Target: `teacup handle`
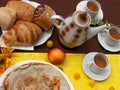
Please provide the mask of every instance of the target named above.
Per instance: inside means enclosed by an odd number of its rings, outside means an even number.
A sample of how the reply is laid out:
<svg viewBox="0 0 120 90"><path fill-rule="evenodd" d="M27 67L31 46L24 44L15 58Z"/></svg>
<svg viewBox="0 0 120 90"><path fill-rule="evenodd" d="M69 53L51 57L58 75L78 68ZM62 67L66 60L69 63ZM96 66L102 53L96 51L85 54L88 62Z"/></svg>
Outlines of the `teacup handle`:
<svg viewBox="0 0 120 90"><path fill-rule="evenodd" d="M58 15L53 15L51 18L52 23L56 26L56 28L60 29L62 24L65 24L65 20L62 16ZM60 20L60 23L57 22L57 20Z"/></svg>
<svg viewBox="0 0 120 90"><path fill-rule="evenodd" d="M88 63L87 62L87 66L92 72L96 73L99 73L100 71L94 67L92 67L94 63L92 61Z"/></svg>
<svg viewBox="0 0 120 90"><path fill-rule="evenodd" d="M92 60L91 62L87 63L87 67L90 68L92 66L90 65L94 65L93 64Z"/></svg>

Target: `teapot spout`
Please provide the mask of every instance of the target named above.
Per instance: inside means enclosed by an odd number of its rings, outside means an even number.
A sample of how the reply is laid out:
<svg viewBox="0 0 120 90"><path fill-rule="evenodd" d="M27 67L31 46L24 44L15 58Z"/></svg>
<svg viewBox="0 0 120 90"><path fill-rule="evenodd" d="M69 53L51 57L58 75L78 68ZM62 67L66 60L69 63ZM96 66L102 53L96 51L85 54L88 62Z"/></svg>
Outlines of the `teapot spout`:
<svg viewBox="0 0 120 90"><path fill-rule="evenodd" d="M101 31L105 29L110 27L110 24L106 23L106 24L100 26L94 27L88 27L88 38L86 39L90 39L91 38Z"/></svg>

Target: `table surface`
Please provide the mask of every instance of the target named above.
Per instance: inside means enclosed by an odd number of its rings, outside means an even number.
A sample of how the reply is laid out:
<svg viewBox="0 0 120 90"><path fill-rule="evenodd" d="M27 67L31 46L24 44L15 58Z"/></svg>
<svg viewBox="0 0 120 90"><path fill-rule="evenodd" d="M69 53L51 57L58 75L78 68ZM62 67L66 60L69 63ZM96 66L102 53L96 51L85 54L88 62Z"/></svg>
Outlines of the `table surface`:
<svg viewBox="0 0 120 90"><path fill-rule="evenodd" d="M93 52L91 53L92 55L88 54L83 54L77 53L79 54L73 53L75 54L69 53L66 54L66 58L64 62L55 66L62 68L63 72L64 72L72 83L74 87L74 90L120 90L120 74L119 76L118 71L120 71L120 55L116 54L106 54L107 58L108 57L110 64L111 69L109 68L106 69L110 71L107 71L105 72L103 76L103 73L101 77L101 75L92 73L89 70L87 74L86 73L85 71L84 73L83 66L85 64L81 64L84 63L82 62L88 60L89 62L89 59L86 59L84 58L89 55L91 56L88 58L92 58L93 55ZM44 61L49 63L49 61L47 57L49 55L46 53L38 53L40 52L36 53L37 52L30 53L32 52L23 53L17 52L19 53L13 53L13 57L11 58L13 62L10 64L12 64L12 68L16 68L16 65L14 64L18 64L20 61L20 63L27 62L27 60L37 60L41 61L45 62ZM93 74L95 76L91 78L97 79L97 80L101 78L102 79L103 79L105 75L106 79L102 81L96 81L88 77L90 75L91 77L91 74ZM77 79L74 78L74 74L76 73L81 76ZM0 77L0 78L0 83L2 78L3 81L2 77ZM108 76L110 77L106 77L106 75ZM112 88L114 89L109 89Z"/></svg>
<svg viewBox="0 0 120 90"><path fill-rule="evenodd" d="M59 65L58 66L62 67L66 75L69 77L73 84L75 88L75 90L80 90L84 88L84 90L108 90L108 88L112 86L115 87L115 90L120 90L119 84L120 76L119 77L118 72L120 69L120 51L118 52L113 53L108 51L103 48L102 48L97 39L97 36L95 36L89 40L87 41L82 45L73 49L68 49L64 47L59 43L58 36L59 34L57 29L55 28L52 36L50 39L54 41L54 46L63 50L67 53L65 62ZM101 52L107 54L107 55L110 60L112 73L108 79L101 82L95 82L95 87L91 87L90 88L89 83L91 79L87 77L83 71L81 67L82 67L82 61L84 57L87 54L80 54L83 53L88 53L90 52ZM65 18L71 14L75 11L76 6L81 0L43 0L32 0L39 3L44 3L50 6L54 9L57 14L61 15ZM104 16L104 20L108 20L108 22L110 22L116 25L119 25L120 19L120 13L118 10L120 7L119 2L120 4L120 0L98 0L101 4ZM28 59L35 60L39 60L37 59L43 60L48 62L47 53L39 53L40 52L46 52L50 50L52 48L47 48L45 44L43 44L43 45L35 47L35 49L32 53L28 51L16 50L15 51L19 53L15 53L16 55L16 57L12 57L12 58L15 64L16 63L25 60L30 60ZM76 80L74 79L73 74L76 72L80 73L80 79ZM5 5L6 4L8 0L0 0L0 7ZM28 52L26 53L21 53L23 52ZM70 54L73 53L75 54ZM38 53L36 53L37 51ZM76 54L77 53L79 54Z"/></svg>
<svg viewBox="0 0 120 90"><path fill-rule="evenodd" d="M50 39L54 41L54 47L55 47L59 48L63 50L67 53L81 53L98 52L107 53L105 54L113 53L108 51L103 48L102 47L99 43L97 39L97 35L90 39L80 46L73 49L69 49L62 46L59 41L58 38L59 33L57 29L55 27L53 33L53 34L51 38ZM46 4L53 8L55 10L56 14L61 15L65 18L71 14L75 11L76 5L82 0L56 0L58 1L54 0L31 0L39 3L41 3ZM116 25L119 25L120 23L120 12L118 10L120 7L119 2L120 4L120 0L98 0L101 4L104 16L104 20L108 20L107 21L112 23ZM43 44L43 45L35 47L35 50L32 52L46 52L52 48L47 48L45 44ZM0 0L0 6L4 6L7 2L9 0ZM114 54L119 54L120 52L119 50L119 52L115 52ZM22 52L22 50L16 50L18 53L18 51ZM29 51L25 51L23 52L27 52Z"/></svg>

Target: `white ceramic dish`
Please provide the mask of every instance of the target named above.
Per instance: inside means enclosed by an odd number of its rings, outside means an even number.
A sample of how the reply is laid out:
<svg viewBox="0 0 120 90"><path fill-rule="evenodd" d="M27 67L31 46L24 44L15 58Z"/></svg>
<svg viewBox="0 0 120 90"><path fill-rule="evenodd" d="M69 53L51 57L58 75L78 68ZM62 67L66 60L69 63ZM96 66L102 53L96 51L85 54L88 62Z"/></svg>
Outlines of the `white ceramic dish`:
<svg viewBox="0 0 120 90"><path fill-rule="evenodd" d="M97 36L98 36L98 41L103 48L111 52L116 52L120 51L120 42L116 45L115 46L111 46L106 43L105 40L105 34L107 33L103 32L99 32Z"/></svg>
<svg viewBox="0 0 120 90"><path fill-rule="evenodd" d="M80 11L78 10L84 11L85 5L86 5L88 1L87 0L85 1L81 1L77 4L76 9L76 11ZM103 20L103 12L101 8L98 13L95 17L95 20L98 20L98 23Z"/></svg>
<svg viewBox="0 0 120 90"><path fill-rule="evenodd" d="M111 70L111 66L109 65L106 70L99 74L97 74L90 70L87 65L88 65L88 62L90 62L92 58L97 52L93 52L89 53L86 55L85 56L83 59L82 63L82 67L85 74L89 77L97 81L102 81L106 79L110 76Z"/></svg>
<svg viewBox="0 0 120 90"><path fill-rule="evenodd" d="M57 67L52 64L42 61L38 60L25 60L27 61L20 62L12 66L5 71L0 78L0 85L1 87L4 80L7 75L8 74L20 66L25 64L34 63L41 63L50 65L54 68L59 72L61 73L64 78L65 78L68 83L69 87L70 85L70 90L74 90L74 88L71 82L65 74Z"/></svg>
<svg viewBox="0 0 120 90"><path fill-rule="evenodd" d="M54 27L52 28L48 31L43 31L42 36L41 35L37 43L32 46L25 46L13 47L13 48L21 50L34 50L34 46L38 46L43 44L51 37ZM22 0L22 1L27 3L35 7L35 8L39 5L41 5L39 3L27 0ZM2 38L0 38L0 42L1 46L5 47L7 46L3 43ZM6 30L2 30L3 34L5 31Z"/></svg>

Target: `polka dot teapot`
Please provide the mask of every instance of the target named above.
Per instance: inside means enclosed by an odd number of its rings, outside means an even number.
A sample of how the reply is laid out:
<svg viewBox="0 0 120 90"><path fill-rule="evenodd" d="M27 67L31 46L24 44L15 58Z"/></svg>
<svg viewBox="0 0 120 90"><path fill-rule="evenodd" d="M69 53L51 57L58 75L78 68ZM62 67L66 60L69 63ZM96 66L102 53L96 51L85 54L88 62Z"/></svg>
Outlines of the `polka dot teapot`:
<svg viewBox="0 0 120 90"><path fill-rule="evenodd" d="M106 24L96 27L90 27L91 22L91 18L89 14L87 12L79 11L75 11L72 16L68 16L68 17L64 19L62 16L58 15L53 15L51 18L52 22L55 26L58 30L59 28L59 39L61 43L62 44L67 47L69 48L73 48L81 45L86 41L94 36L99 32L102 30L105 30L103 29L110 27L108 26L110 25Z"/></svg>

